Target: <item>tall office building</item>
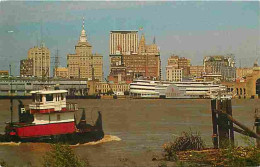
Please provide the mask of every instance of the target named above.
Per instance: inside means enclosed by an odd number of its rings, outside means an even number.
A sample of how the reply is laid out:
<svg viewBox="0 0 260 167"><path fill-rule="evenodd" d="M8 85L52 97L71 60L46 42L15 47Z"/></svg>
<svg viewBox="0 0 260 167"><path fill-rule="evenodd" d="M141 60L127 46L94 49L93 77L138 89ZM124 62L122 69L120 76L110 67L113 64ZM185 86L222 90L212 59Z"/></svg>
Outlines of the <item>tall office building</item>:
<svg viewBox="0 0 260 167"><path fill-rule="evenodd" d="M190 63L190 59L184 58L186 57L181 57L174 55L170 56L168 59L168 69L169 67L169 66L174 67L176 69L182 69L182 77L186 77L190 75L190 68L191 64Z"/></svg>
<svg viewBox="0 0 260 167"><path fill-rule="evenodd" d="M102 81L103 77L103 58L104 57L99 54L93 54L92 51L92 47L87 40L86 32L84 28L84 19L83 17L83 21L82 30L77 44L75 47L75 54L68 54L67 57L67 65L70 79L71 78L85 78L89 80L94 79L92 78Z"/></svg>
<svg viewBox="0 0 260 167"><path fill-rule="evenodd" d="M204 66L198 66L200 65L196 66L190 66L190 75L197 78L203 77L202 76L204 72Z"/></svg>
<svg viewBox="0 0 260 167"><path fill-rule="evenodd" d="M183 69L183 76L186 77L190 75L190 66L191 66L190 62L191 60L184 57L180 57L178 61L178 68Z"/></svg>
<svg viewBox="0 0 260 167"><path fill-rule="evenodd" d="M140 40L138 44L138 38L137 31L111 31L110 36L110 73L108 79L116 83L121 82L125 82L129 83L133 81L133 79L141 76L148 79L160 80L161 76L161 66L160 53L158 48L154 40L153 44L149 45L146 44L145 37L143 33ZM130 43L129 41L130 38Z"/></svg>
<svg viewBox="0 0 260 167"><path fill-rule="evenodd" d="M182 73L182 71L183 69L176 68L172 65L168 65L170 66L166 66L166 80L169 81L174 81L179 82L177 81L182 81L183 76L182 78L183 71Z"/></svg>
<svg viewBox="0 0 260 167"><path fill-rule="evenodd" d="M20 63L20 75L22 76L26 76L45 77L50 77L50 53L49 49L42 44L42 46L40 47L36 46L32 48L29 49L27 59L21 60Z"/></svg>
<svg viewBox="0 0 260 167"><path fill-rule="evenodd" d="M178 68L178 64L179 56L173 55L169 57L167 61L168 62L168 66L175 66L173 67Z"/></svg>
<svg viewBox="0 0 260 167"><path fill-rule="evenodd" d="M227 81L234 81L236 77L236 70L234 58L231 56L224 56L220 55L218 56L208 56L204 57L203 62L204 67L204 71L208 74L217 74L222 75L222 80Z"/></svg>
<svg viewBox="0 0 260 167"><path fill-rule="evenodd" d="M109 45L110 51L109 55L114 55L118 54L129 55L132 53L137 53L138 47L138 31L136 30L132 30L128 31L124 30L120 30L116 31L111 31L110 34L110 40Z"/></svg>

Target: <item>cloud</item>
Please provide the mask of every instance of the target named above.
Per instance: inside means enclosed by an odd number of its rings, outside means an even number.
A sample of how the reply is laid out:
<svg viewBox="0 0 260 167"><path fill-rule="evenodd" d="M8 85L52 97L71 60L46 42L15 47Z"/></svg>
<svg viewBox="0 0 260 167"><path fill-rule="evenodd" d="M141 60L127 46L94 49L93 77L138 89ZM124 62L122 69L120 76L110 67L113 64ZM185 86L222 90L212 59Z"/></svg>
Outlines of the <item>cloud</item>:
<svg viewBox="0 0 260 167"><path fill-rule="evenodd" d="M162 4L159 2L144 2L140 1L132 2L123 2L125 1L119 2L107 1L97 2L89 1L91 2L83 1L70 1L62 2L56 1L52 2L40 1L29 2L9 1L1 2L0 14L1 14L0 20L0 24L7 23L7 22L11 25L18 23L29 22L38 22L42 21L47 22L60 20L61 21L68 21L77 19L82 16L87 11L104 10L108 9L112 9L117 10L115 9L135 8L139 8L143 6L156 5ZM80 14L76 16L74 13Z"/></svg>

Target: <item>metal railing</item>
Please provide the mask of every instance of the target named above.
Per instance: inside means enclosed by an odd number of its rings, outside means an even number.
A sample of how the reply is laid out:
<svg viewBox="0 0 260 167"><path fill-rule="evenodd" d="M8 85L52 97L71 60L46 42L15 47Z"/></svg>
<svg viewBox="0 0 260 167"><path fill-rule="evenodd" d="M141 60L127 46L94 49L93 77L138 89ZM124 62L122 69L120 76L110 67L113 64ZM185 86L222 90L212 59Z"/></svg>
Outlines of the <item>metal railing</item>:
<svg viewBox="0 0 260 167"><path fill-rule="evenodd" d="M66 109L69 111L77 111L78 109L78 104L76 103L66 103Z"/></svg>

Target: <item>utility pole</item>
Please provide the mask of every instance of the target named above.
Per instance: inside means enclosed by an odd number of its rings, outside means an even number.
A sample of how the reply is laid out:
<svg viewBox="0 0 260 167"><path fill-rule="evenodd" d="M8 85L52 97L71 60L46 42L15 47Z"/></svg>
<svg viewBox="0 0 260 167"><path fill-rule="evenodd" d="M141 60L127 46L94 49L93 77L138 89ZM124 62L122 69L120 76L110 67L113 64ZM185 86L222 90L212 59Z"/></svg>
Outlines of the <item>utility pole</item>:
<svg viewBox="0 0 260 167"><path fill-rule="evenodd" d="M11 95L10 100L10 105L11 119L11 125L13 122L13 97L12 90L13 92L12 87L12 75L11 68L11 64L9 64L10 71L10 75L9 76L11 81L11 85L9 86L11 86L10 95Z"/></svg>

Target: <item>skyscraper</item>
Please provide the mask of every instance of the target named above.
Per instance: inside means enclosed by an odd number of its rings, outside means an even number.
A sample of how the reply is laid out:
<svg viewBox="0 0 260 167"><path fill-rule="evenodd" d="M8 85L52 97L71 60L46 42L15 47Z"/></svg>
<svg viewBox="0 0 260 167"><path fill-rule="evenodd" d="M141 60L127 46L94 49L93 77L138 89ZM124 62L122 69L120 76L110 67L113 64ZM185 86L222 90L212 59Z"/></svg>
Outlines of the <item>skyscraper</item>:
<svg viewBox="0 0 260 167"><path fill-rule="evenodd" d="M103 58L104 57L99 54L92 54L92 47L88 41L87 42L87 37L86 32L84 26L84 19L83 17L83 21L82 30L77 44L75 47L75 54L68 54L67 57L67 65L69 73L69 77L72 78L85 78L90 80L93 79L97 79L102 82L103 76Z"/></svg>
<svg viewBox="0 0 260 167"><path fill-rule="evenodd" d="M155 39L151 46L146 44L144 33L143 33L138 44L138 36L137 31L110 31L110 73L108 79L116 83L119 82L132 82L133 79L141 76L145 78L150 79L160 80L161 76L161 65L160 54L159 49L155 43Z"/></svg>
<svg viewBox="0 0 260 167"><path fill-rule="evenodd" d="M169 70L172 71L170 70L176 71L176 69L181 69L182 73L181 77L186 77L190 75L190 59L184 58L186 57L181 57L174 55L173 55L168 58L168 65L166 69L166 75L167 73L166 79L169 80L168 77ZM177 70L177 74L179 75L179 70ZM175 72L170 72L173 74L175 74ZM181 79L177 79L178 81Z"/></svg>
<svg viewBox="0 0 260 167"><path fill-rule="evenodd" d="M41 47L36 46L32 48L29 49L27 59L21 60L20 63L20 75L23 76L27 76L46 77L50 77L50 53L49 49L42 44Z"/></svg>
<svg viewBox="0 0 260 167"><path fill-rule="evenodd" d="M110 34L110 51L109 55L117 55L115 54L129 55L132 53L137 53L138 47L138 31L136 30L119 30L117 31L111 31Z"/></svg>
<svg viewBox="0 0 260 167"><path fill-rule="evenodd" d="M222 80L229 81L234 81L236 77L236 71L235 62L233 56L227 55L229 56L217 55L215 56L208 56L204 57L203 63L204 67L204 71L208 74L217 74L222 75Z"/></svg>

